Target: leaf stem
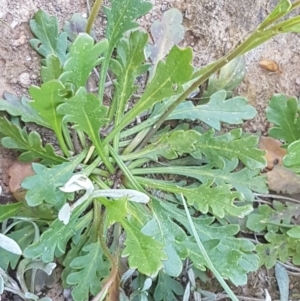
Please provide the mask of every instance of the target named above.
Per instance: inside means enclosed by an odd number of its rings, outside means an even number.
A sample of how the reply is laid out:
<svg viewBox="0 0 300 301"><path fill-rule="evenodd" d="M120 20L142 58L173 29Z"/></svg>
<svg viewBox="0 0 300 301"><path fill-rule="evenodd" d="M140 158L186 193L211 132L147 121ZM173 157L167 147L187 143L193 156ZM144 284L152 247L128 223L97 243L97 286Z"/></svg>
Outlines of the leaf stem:
<svg viewBox="0 0 300 301"><path fill-rule="evenodd" d="M74 150L74 145L73 145L69 130L67 124L62 124L62 131L64 139L64 141L65 141L68 148L70 150L73 152L74 152L75 148Z"/></svg>
<svg viewBox="0 0 300 301"><path fill-rule="evenodd" d="M81 172L81 174L82 174L88 177L88 175L89 177L91 173L92 174L97 167L98 166L102 163L100 162L102 162L100 157L97 157L92 163L86 166L85 167ZM105 172L108 174L108 173L106 170Z"/></svg>
<svg viewBox="0 0 300 301"><path fill-rule="evenodd" d="M59 131L55 131L55 134L59 143L60 146L64 154L67 158L70 157L70 153L67 146L65 141L61 130L57 130Z"/></svg>
<svg viewBox="0 0 300 301"><path fill-rule="evenodd" d="M161 180L157 180L152 178L147 178L141 177L135 176L137 177L134 177L138 183L144 186L150 187L155 189L159 189L163 191L166 191L171 193L178 194L182 193L182 188L176 185L176 183L172 184Z"/></svg>
<svg viewBox="0 0 300 301"><path fill-rule="evenodd" d="M93 225L94 231L91 232L96 236L92 238L95 239L92 241L96 242L98 239L98 234L100 240L99 230L101 226L100 227L101 221L101 205L95 198L93 201Z"/></svg>
<svg viewBox="0 0 300 301"><path fill-rule="evenodd" d="M88 22L86 28L86 33L90 34L93 25L100 9L102 4L103 0L96 0L92 8L91 13L88 19Z"/></svg>
<svg viewBox="0 0 300 301"><path fill-rule="evenodd" d="M102 177L108 178L110 175L111 174L106 171L101 169L94 169L92 172L93 175L98 175Z"/></svg>
<svg viewBox="0 0 300 301"><path fill-rule="evenodd" d="M145 129L145 130L139 132L125 149L123 150L122 155L130 154L133 151L146 135L148 133L149 129Z"/></svg>
<svg viewBox="0 0 300 301"><path fill-rule="evenodd" d="M105 82L107 74L107 71L109 66L109 62L112 54L112 49L111 51L109 46L109 49L106 50L104 60L101 66L100 76L99 80L98 89L98 97L100 102L103 102L104 91L105 87Z"/></svg>
<svg viewBox="0 0 300 301"><path fill-rule="evenodd" d="M111 174L112 174L116 171L115 170L106 153L104 152L102 143L96 140L97 141L92 141L97 143L94 143L96 149L99 155L102 160L103 163Z"/></svg>
<svg viewBox="0 0 300 301"><path fill-rule="evenodd" d="M128 169L130 169L130 171L134 168L139 167L149 162L150 161L152 161L148 158L141 158L139 159L138 159L132 162L128 165ZM140 168L143 169L145 168ZM147 173L146 171L145 173Z"/></svg>
<svg viewBox="0 0 300 301"><path fill-rule="evenodd" d="M120 138L124 138L130 136L148 128L152 126L159 118L159 116L154 116L156 117L150 117L144 121L139 124L136 125L131 128L125 130L120 134Z"/></svg>
<svg viewBox="0 0 300 301"><path fill-rule="evenodd" d="M255 196L269 198L284 200L292 202L299 204L300 204L300 201L296 199L289 197L284 196L284 195L268 194L254 193Z"/></svg>
<svg viewBox="0 0 300 301"><path fill-rule="evenodd" d="M187 166L189 167L181 166L166 166L139 168L135 168L139 166L137 165L130 165L130 169L133 175L137 175L154 174L173 174L178 175L178 169L180 169L180 172L189 172L189 168L194 167L196 166ZM133 161L133 163L140 160L142 159L137 159L139 160ZM195 167L198 168L198 166Z"/></svg>
<svg viewBox="0 0 300 301"><path fill-rule="evenodd" d="M109 189L109 186L108 186L101 180L97 177L96 176L92 176L91 179L100 187L98 188L105 189Z"/></svg>
<svg viewBox="0 0 300 301"><path fill-rule="evenodd" d="M80 143L83 149L84 148L86 147L86 142L84 132L78 129L77 128L76 132L78 136Z"/></svg>
<svg viewBox="0 0 300 301"><path fill-rule="evenodd" d="M113 147L109 146L110 150L110 152L112 156L116 162L120 169L128 180L129 180L133 188L141 192L145 192L141 185L138 183L129 170L125 163L121 160L119 156L116 152Z"/></svg>
<svg viewBox="0 0 300 301"><path fill-rule="evenodd" d="M299 0L297 1L296 2L292 4L290 11L291 11L300 6L300 1Z"/></svg>
<svg viewBox="0 0 300 301"><path fill-rule="evenodd" d="M182 203L183 203L186 213L192 232L200 251L206 262L207 267L211 270L217 279L228 295L233 301L237 301L239 300L232 291L214 266L209 257L200 239L193 222L190 214L185 200L182 194L181 195Z"/></svg>

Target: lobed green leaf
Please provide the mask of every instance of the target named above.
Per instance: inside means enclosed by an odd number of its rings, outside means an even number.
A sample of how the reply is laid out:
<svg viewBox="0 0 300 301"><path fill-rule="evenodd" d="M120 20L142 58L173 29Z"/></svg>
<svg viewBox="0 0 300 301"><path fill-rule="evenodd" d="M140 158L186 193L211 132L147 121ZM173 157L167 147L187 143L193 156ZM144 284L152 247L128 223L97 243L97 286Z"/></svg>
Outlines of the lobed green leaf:
<svg viewBox="0 0 300 301"><path fill-rule="evenodd" d="M300 205L296 204L287 204L287 205L280 203L282 202L273 201L273 208L267 205L261 205L252 213L248 216L246 225L248 229L257 232L262 232L267 230L269 232L278 232L280 228L284 228L285 226L289 226L291 222L293 217L298 215L300 212Z"/></svg>
<svg viewBox="0 0 300 301"><path fill-rule="evenodd" d="M197 151L191 154L192 156L200 158L199 153L204 154L208 160L214 163L216 167L223 168L225 167L225 162L223 158L231 160L236 158L240 160L245 166L252 170L264 168L266 165L266 160L264 156L264 151L257 149L258 137L254 136L255 135L244 134L241 129L235 129L223 135L219 136L214 136L214 130L209 131L202 135L196 145Z"/></svg>
<svg viewBox="0 0 300 301"><path fill-rule="evenodd" d="M67 162L48 168L41 164L37 163L32 163L32 167L36 175L28 177L22 182L21 186L27 190L25 197L27 204L32 207L38 206L44 202L58 206L55 208L60 208L66 201L69 196L58 188L61 187L71 178L73 172L79 163L77 159L72 162Z"/></svg>
<svg viewBox="0 0 300 301"><path fill-rule="evenodd" d="M109 42L109 50L113 51L112 50L116 45L122 38L125 33L130 30L137 28L139 24L135 20L145 14L151 9L152 5L151 3L146 1L140 0L111 0L111 8L105 8L105 12L107 16L107 20L106 37Z"/></svg>
<svg viewBox="0 0 300 301"><path fill-rule="evenodd" d="M300 139L300 119L298 115L298 103L296 98L288 98L284 95L278 94L272 97L269 103L269 105L266 111L266 114L269 122L273 123L274 125L269 131L269 135L280 140L284 140L288 144Z"/></svg>
<svg viewBox="0 0 300 301"><path fill-rule="evenodd" d="M45 62L45 66L42 66L41 69L41 78L44 83L52 80L56 80L59 79L59 78L63 72L63 68L60 60L55 54L51 53L46 58Z"/></svg>
<svg viewBox="0 0 300 301"><path fill-rule="evenodd" d="M209 211L214 215L218 217L223 218L227 214L234 216L243 217L249 214L253 209L250 204L242 206L236 206L233 202L237 200L243 200L243 195L238 192L231 191L232 186L228 185L222 185L211 187L211 182L210 182L195 187L180 187L178 186L174 189L162 185L160 189L168 191L173 191L179 194L182 193L187 200L187 204L194 206L198 210L204 214L208 213Z"/></svg>
<svg viewBox="0 0 300 301"><path fill-rule="evenodd" d="M108 40L104 39L96 44L94 44L94 39L89 35L85 33L80 33L72 44L70 48L70 53L68 59L65 63L63 67L64 72L60 78L63 83L72 83L77 89L80 87L84 87L88 79L93 68L98 65L101 61L100 55L105 52L108 46Z"/></svg>
<svg viewBox="0 0 300 301"><path fill-rule="evenodd" d="M246 73L246 61L243 55L234 59L222 68L221 68L219 72L211 76L208 83L207 91L204 92L204 97L209 97L215 93L219 91L224 90L227 92L226 95L231 94L230 92L238 86L242 81Z"/></svg>
<svg viewBox="0 0 300 301"><path fill-rule="evenodd" d="M7 234L7 236L17 242L21 249L23 250L29 245L33 242L34 236L34 228L32 224L22 223L22 227L19 226L18 228L14 230ZM21 256L13 254L1 248L0 249L0 254L1 258L0 263L0 268L5 269L3 270L7 271L9 267L13 269L15 269L19 263L20 257Z"/></svg>
<svg viewBox="0 0 300 301"><path fill-rule="evenodd" d="M143 274L150 276L155 276L162 267L163 266L162 262L166 259L166 255L163 251L163 247L161 243L158 242L148 235L144 235L141 231L128 223L125 226L124 222L122 225L126 232L127 237L125 243L125 248L122 253L122 256L127 257L128 255L128 262L131 269L136 269Z"/></svg>
<svg viewBox="0 0 300 301"><path fill-rule="evenodd" d="M182 228L171 219L167 211L165 211L163 207L159 206L159 203L154 200L151 207L154 216L152 220L148 222L142 230L143 233L152 237L157 241L161 242L164 247L164 251L167 255L167 259L163 261L163 269L166 274L173 277L178 277L182 271L183 266L182 259L179 254L180 250L178 249L178 245L183 244L186 239L186 235Z"/></svg>
<svg viewBox="0 0 300 301"><path fill-rule="evenodd" d="M66 161L66 159L55 154L54 148L51 144L47 144L43 148L41 137L37 132L33 131L28 135L25 129L21 129L15 125L11 123L5 118L0 118L0 132L7 136L1 139L1 144L5 147L11 149L15 149L24 151L19 158L21 161L25 161L30 162L37 159L41 159L43 164L60 163Z"/></svg>
<svg viewBox="0 0 300 301"><path fill-rule="evenodd" d="M166 274L162 272L160 272L158 276L158 279L157 284L155 288L154 295L155 300L161 301L177 300L176 294L178 296L182 296L183 294L183 288L181 284Z"/></svg>
<svg viewBox="0 0 300 301"><path fill-rule="evenodd" d="M165 62L160 60L156 72L151 82L147 86L142 96L139 100L135 106L133 110L139 110L138 114L145 111L156 103L168 97L181 93L183 90L182 85L190 80L193 72L192 61L192 48L181 49L176 46L174 46L167 57Z"/></svg>
<svg viewBox="0 0 300 301"><path fill-rule="evenodd" d="M235 241L229 240L227 247L217 242L213 243L203 243L211 260L214 264L218 271L224 279L229 279L236 285L245 285L247 282L247 273L252 272L258 269L259 265L259 258L252 253L254 249L254 245L245 239L240 239L239 241ZM196 243L191 242L187 242L186 244L188 251L189 256L195 267L202 270L206 263L202 255L197 247Z"/></svg>
<svg viewBox="0 0 300 301"><path fill-rule="evenodd" d="M235 238L235 236L239 231L239 225L233 224L222 226L217 223L214 223L215 219L216 218L206 215L201 216L192 218L195 225L196 229L201 241L219 240L226 245L226 241L230 238ZM155 201L159 202L160 206L167 212L169 212L170 218L180 221L186 230L187 228L190 233L192 233L189 222L186 216L184 211L175 204L163 202Z"/></svg>
<svg viewBox="0 0 300 301"><path fill-rule="evenodd" d="M179 44L184 37L185 29L182 24L183 18L181 13L177 8L172 8L167 11L163 13L161 21L156 20L152 23L151 28L151 34L154 41L154 45L149 45L150 57L152 61L153 65L155 65L167 55L174 45Z"/></svg>
<svg viewBox="0 0 300 301"><path fill-rule="evenodd" d="M237 206L233 203L234 200L243 199L243 196L237 192L231 191L231 185L226 185L210 187L211 183L206 183L195 187L195 185L191 186L182 187L175 184L169 184L165 182L156 180L152 185L148 184L151 187L165 191L172 192L176 194L183 194L189 204L194 206L198 210L205 214L210 211L216 216L222 218L227 214L234 216L243 217L251 212L253 209L251 205ZM143 180L144 183L151 182Z"/></svg>
<svg viewBox="0 0 300 301"><path fill-rule="evenodd" d="M56 133L61 131L61 125L62 117L56 112L56 108L57 108L59 104L63 103L65 100L62 92L65 88L63 84L58 80L52 80L43 84L41 87L33 86L29 88L29 92L34 101L29 104L38 111L40 116L47 122Z"/></svg>
<svg viewBox="0 0 300 301"><path fill-rule="evenodd" d="M164 135L156 142L152 143L143 149L137 152L122 156L120 157L124 160L131 160L139 158L144 158L146 157L156 161L158 160L158 154L168 159L175 159L179 156L185 153L193 153L196 149L196 144L200 138L201 134L193 130L186 130L188 131L180 130L176 130L178 131L173 131Z"/></svg>
<svg viewBox="0 0 300 301"><path fill-rule="evenodd" d="M296 168L300 166L300 141L298 140L296 141L295 141L288 146L287 154L283 159L284 165L290 168L296 167L294 168Z"/></svg>
<svg viewBox="0 0 300 301"><path fill-rule="evenodd" d="M74 96L65 103L59 106L58 111L61 114L65 115L63 118L64 122L70 122L75 124L74 127L82 130L89 135L92 140L99 140L99 131L101 126L105 124L107 120L106 115L108 108L100 103L98 98L93 94L88 93L84 87L81 87Z"/></svg>
<svg viewBox="0 0 300 301"><path fill-rule="evenodd" d="M241 124L244 120L248 120L254 118L257 112L256 112L255 108L248 104L246 98L242 97L234 97L226 100L226 91L222 90L213 94L207 104L195 106L191 101L182 102L169 116L167 120L178 119L183 119L198 120L202 121L211 127L217 130L221 130L221 121L229 124Z"/></svg>
<svg viewBox="0 0 300 301"><path fill-rule="evenodd" d="M67 34L63 33L59 34L57 17L53 17L44 11L40 10L34 15L34 19L30 20L30 28L33 33L37 39L32 39L30 42L31 46L41 55L46 58L50 54L54 54L60 59L61 63L65 62L67 58Z"/></svg>
<svg viewBox="0 0 300 301"><path fill-rule="evenodd" d="M68 276L71 274L75 271L70 265L73 260L81 255L81 251L83 247L88 243L89 238L85 233L79 237L78 241L74 242L74 237L73 240L70 246L70 248L63 261L64 269L61 276L62 280L63 287L68 287L69 285L67 281Z"/></svg>
<svg viewBox="0 0 300 301"><path fill-rule="evenodd" d="M22 202L18 202L13 204L0 205L0 222L2 222L10 218L15 216L21 211L23 206Z"/></svg>
<svg viewBox="0 0 300 301"><path fill-rule="evenodd" d="M0 111L4 111L8 112L11 116L15 116L20 117L23 122L33 122L37 124L41 125L45 127L50 128L50 125L42 118L41 118L36 110L30 106L30 100L25 97L22 97L21 100L12 94L10 93L4 93L4 98L6 99L0 99Z"/></svg>
<svg viewBox="0 0 300 301"><path fill-rule="evenodd" d="M127 200L119 200L114 202L110 202L103 200L100 201L105 203L104 204L106 208L109 221L109 225L114 222L119 222L125 230L126 234L125 247L121 256L128 257L128 261L130 268L135 269L144 274L150 276L156 275L163 265L162 261L167 258L163 250L163 245L159 242L150 236L144 234L135 224L128 221L126 217L128 213Z"/></svg>
<svg viewBox="0 0 300 301"><path fill-rule="evenodd" d="M293 264L298 265L300 264L300 258L299 254L300 242L298 238L293 238L289 237L286 233L280 234L282 233L268 232L265 236L267 243L263 244L258 244L256 247L256 251L260 259L260 265L265 265L267 269L270 269L276 265L278 258L282 262L286 262L291 256Z"/></svg>
<svg viewBox="0 0 300 301"><path fill-rule="evenodd" d="M103 252L99 241L89 244L83 247L82 251L84 255L77 257L70 263L70 267L74 269L74 272L70 274L67 278L68 284L73 286L72 295L75 301L81 301L88 300L91 293L94 297L101 289L101 284L100 280L105 277L109 275L108 265L103 258Z"/></svg>
<svg viewBox="0 0 300 301"><path fill-rule="evenodd" d="M243 134L242 129L237 129L220 136L214 136L214 131L212 130L202 134L194 130L177 130L164 134L158 141L148 145L141 150L131 154L120 156L124 160L129 160L146 157L156 161L159 155L163 156L168 159L174 159L183 154L184 153L189 153L195 158L201 159L203 155L218 168L224 169L226 164L224 159L232 160L233 159L239 159L247 167L252 170L263 168L266 166L266 160L264 157L264 151L257 149L258 137L253 135Z"/></svg>
<svg viewBox="0 0 300 301"><path fill-rule="evenodd" d="M138 87L135 83L136 78L146 72L150 65L144 63L145 59L144 49L148 40L148 36L146 33L139 31L135 31L130 34L129 39L123 39L118 43L117 50L118 57L117 61L119 64L119 70L114 70L117 76L117 80L115 84L116 89L114 93L112 104L116 108L112 110L116 113L116 125L120 123L122 115L124 114L125 108L127 102Z"/></svg>
<svg viewBox="0 0 300 301"><path fill-rule="evenodd" d="M153 78L146 88L142 96L132 109L125 115L121 123L114 130L111 135L115 134L127 125L140 114L151 108L157 103L167 98L178 94L183 91L182 85L190 80L193 72L192 61L192 48L181 49L176 46L174 46L167 57L165 61L160 61L157 67L156 72Z"/></svg>
<svg viewBox="0 0 300 301"><path fill-rule="evenodd" d="M237 285L241 284L245 284L247 279L246 275L248 272L257 270L258 266L258 257L252 253L256 247L249 241L242 238L236 238L235 236L239 231L239 226L232 224L224 226L213 224L215 218L206 216L200 216L192 219L197 232L209 255L214 266L218 268L218 270L224 278L229 279ZM190 236L189 239L183 244L179 243L177 247L181 249L182 256L189 257L193 262L197 268L202 270L206 267L206 263L202 255L200 254L196 244ZM180 224L190 233L192 233L189 222L183 210L178 208L176 205L164 202L159 202L159 204L168 214L169 218L180 221Z"/></svg>
<svg viewBox="0 0 300 301"><path fill-rule="evenodd" d="M196 166L184 164L183 166L176 164L176 161L171 161L164 164L172 166L145 168L138 168L131 170L133 175L150 174L169 174L180 175L196 179L203 183L210 182L214 180L216 185L230 184L238 191L243 194L247 201L254 201L254 195L253 191L260 193L268 193L268 187L266 181L266 177L260 174L260 169L252 170L245 168L235 171L238 166L238 159L234 159L230 161L227 161L224 169L214 169L211 164L200 166ZM190 163L194 164L197 162L192 162Z"/></svg>
<svg viewBox="0 0 300 301"><path fill-rule="evenodd" d="M81 224L85 224L87 219L91 220L91 216L86 215L80 218L79 217L89 204L89 202L87 202L82 205L76 208L73 212L70 219L69 223L66 225L57 219L53 222L47 230L41 235L40 239L24 249L23 255L27 258L34 259L40 257L43 262L47 263L53 261L55 256L57 257L61 256L65 253L67 245L69 241L74 235L77 229L81 227Z"/></svg>

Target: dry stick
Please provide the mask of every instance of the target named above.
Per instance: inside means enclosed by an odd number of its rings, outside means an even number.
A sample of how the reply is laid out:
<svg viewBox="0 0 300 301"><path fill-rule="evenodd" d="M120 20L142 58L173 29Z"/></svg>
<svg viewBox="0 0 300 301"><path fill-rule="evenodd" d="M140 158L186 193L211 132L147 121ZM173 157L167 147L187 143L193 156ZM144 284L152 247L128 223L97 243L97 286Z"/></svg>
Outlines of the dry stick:
<svg viewBox="0 0 300 301"><path fill-rule="evenodd" d="M90 4L89 0L86 0L87 8L87 12L89 17L90 15L90 10L91 12L90 8Z"/></svg>
<svg viewBox="0 0 300 301"><path fill-rule="evenodd" d="M293 265L284 263L280 261L278 261L278 263L285 267L287 270L293 270L298 272L297 274L298 276L300 272L300 268L298 268Z"/></svg>
<svg viewBox="0 0 300 301"><path fill-rule="evenodd" d="M255 196L260 197L271 198L284 200L292 202L299 204L300 204L300 201L296 199L288 197L278 195L274 194L264 194L254 193Z"/></svg>
<svg viewBox="0 0 300 301"><path fill-rule="evenodd" d="M1 22L11 29L12 29L10 25L6 22L4 20L0 19L0 23Z"/></svg>

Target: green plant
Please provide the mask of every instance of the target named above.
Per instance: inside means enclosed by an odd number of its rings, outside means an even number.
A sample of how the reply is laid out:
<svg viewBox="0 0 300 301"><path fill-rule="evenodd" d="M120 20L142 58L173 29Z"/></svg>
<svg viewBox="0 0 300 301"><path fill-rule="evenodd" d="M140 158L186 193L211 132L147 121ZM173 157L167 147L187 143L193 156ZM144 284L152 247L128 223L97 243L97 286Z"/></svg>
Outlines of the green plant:
<svg viewBox="0 0 300 301"><path fill-rule="evenodd" d="M265 242L258 242L256 246L256 251L260 259L260 265L264 265L268 268L274 267L277 261L285 262L289 260L295 265L299 265L300 261L300 228L295 220L299 216L300 210L300 205L298 200L291 197L288 198L277 196L282 202L273 201L272 205L266 204L260 204L247 218L247 228L264 236ZM284 95L277 94L272 97L267 108L266 113L268 119L273 125L269 131L269 135L284 142L284 147L287 148L287 154L283 160L284 166L287 171L293 171L299 173L300 129L299 107L298 100L293 97L288 98ZM295 180L292 178L287 178L287 184L291 189L293 185L298 184L293 182L299 178L295 175ZM278 173L278 180L282 182L283 178Z"/></svg>
<svg viewBox="0 0 300 301"><path fill-rule="evenodd" d="M255 116L256 112L243 97L231 97L230 92L242 79L244 72L242 55L278 34L300 31L300 16L280 22L276 22L300 5L300 0L293 3L282 0L257 30L225 57L199 70L192 66L192 48L182 49L175 45L183 29L179 18L172 25L164 21L155 23L152 28L155 44L148 46L148 34L139 29L136 20L151 9L150 3L139 0L111 0L111 8L105 8L108 22L105 38L96 43L89 33L101 2L97 0L88 22L77 15L72 17L73 26L67 23L63 31L59 34L57 19L40 10L30 22L30 27L35 37L30 44L42 57L41 87L34 86L29 89L30 99L24 98L20 101L11 95L0 102L0 109L20 118L10 120L5 117L0 117L0 131L3 135L1 142L4 147L20 150L20 161L31 161L35 175L23 180L22 187L27 190L24 202L0 207L0 221L6 223L7 219L20 220L17 226L9 228L7 236L18 242L26 259L40 260L46 264L58 260L64 267L62 278L64 286L73 288L72 295L76 301L87 300L91 294L95 300L103 300L106 295L112 300L122 285L121 270L130 268L135 279L133 294L129 297L130 292L123 293L124 300L173 300L184 291L172 277L178 277L183 269L183 260L188 259L199 271L214 266L222 277L238 285L247 283L247 273L259 268L259 257L254 253L255 247L249 240L237 237L240 225L227 222L227 216L244 217L253 210L254 192L267 193L267 187L260 171L265 165L264 152L257 148L258 137L245 133L238 128L224 134L215 132L221 130L221 123L238 124ZM52 130L58 143L44 145L37 131L27 132L20 122L32 122ZM9 265L15 269L20 257L0 249L0 267L6 272ZM204 101L196 105L187 99L209 78L209 87L204 96ZM101 67L97 95L91 92L87 87L93 69ZM104 104L104 90L109 72L113 86L113 96L109 107ZM149 77L144 87L138 87L137 80L148 73ZM186 199L191 217L184 212L180 195ZM207 124L202 127L184 123L186 119ZM199 250L199 237L211 262ZM178 120L177 126L172 128L166 124L167 120ZM179 16L178 11L172 10L167 13ZM87 25L87 33L77 33ZM228 71L232 75L231 82L227 80ZM26 227L31 234L24 237ZM163 293L164 282L169 284ZM141 123L134 121L138 118L144 119ZM218 77L213 75L222 68ZM164 31L158 36L155 30ZM233 301L238 299L231 293Z"/></svg>

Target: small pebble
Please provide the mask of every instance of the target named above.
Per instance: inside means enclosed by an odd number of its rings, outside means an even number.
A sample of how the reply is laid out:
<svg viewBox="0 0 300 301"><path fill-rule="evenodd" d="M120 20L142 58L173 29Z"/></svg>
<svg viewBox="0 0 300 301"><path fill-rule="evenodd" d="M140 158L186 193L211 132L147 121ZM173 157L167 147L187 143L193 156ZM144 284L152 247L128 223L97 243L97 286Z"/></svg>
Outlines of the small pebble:
<svg viewBox="0 0 300 301"><path fill-rule="evenodd" d="M22 35L18 38L20 39L14 40L13 45L14 46L18 47L25 44L27 40L26 36L24 35Z"/></svg>
<svg viewBox="0 0 300 301"><path fill-rule="evenodd" d="M19 76L19 81L20 85L26 88L27 87L31 84L30 75L29 73L25 72L23 73Z"/></svg>
<svg viewBox="0 0 300 301"><path fill-rule="evenodd" d="M64 289L63 291L63 295L66 301L73 301L72 294L71 296L72 290L70 289Z"/></svg>
<svg viewBox="0 0 300 301"><path fill-rule="evenodd" d="M10 25L13 30L20 22L16 20L13 20Z"/></svg>

